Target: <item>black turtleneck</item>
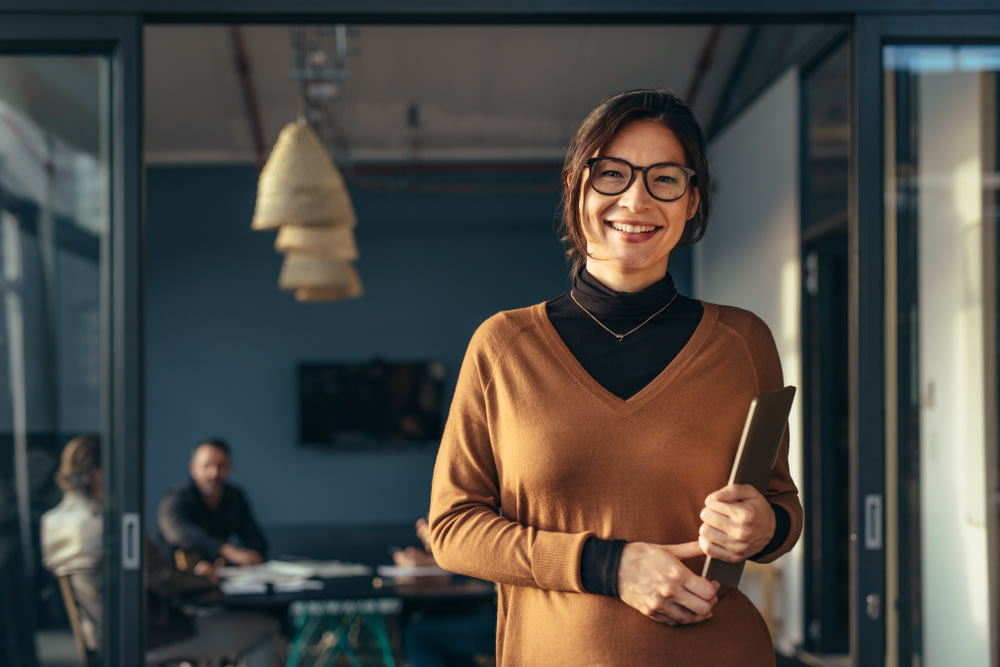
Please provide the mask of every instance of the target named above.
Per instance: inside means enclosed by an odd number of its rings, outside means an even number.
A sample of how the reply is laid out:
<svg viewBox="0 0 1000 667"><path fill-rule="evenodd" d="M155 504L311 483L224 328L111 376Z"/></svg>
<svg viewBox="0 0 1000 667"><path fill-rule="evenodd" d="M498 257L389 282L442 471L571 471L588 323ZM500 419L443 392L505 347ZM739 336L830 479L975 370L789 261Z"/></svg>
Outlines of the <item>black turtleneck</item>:
<svg viewBox="0 0 1000 667"><path fill-rule="evenodd" d="M603 285L584 269L573 282L572 293L580 304L575 303L568 293L546 303L547 313L555 329L584 368L596 381L620 398L627 399L647 385L666 368L692 336L703 315L702 303L678 294L669 272L663 279L636 293L616 292ZM646 324L619 342L615 336L601 328L581 307L585 308L605 326L619 334L630 331L672 300L670 305Z"/></svg>
<svg viewBox="0 0 1000 667"><path fill-rule="evenodd" d="M678 294L670 274L639 292L617 292L605 286L584 269L574 280L571 293L578 303L567 293L546 303L546 311L555 329L582 366L597 382L622 399L628 399L646 386L664 370L690 340L704 313L700 302ZM626 541L591 538L586 541L581 557L581 576L583 587L593 593L617 596L617 569ZM773 539L756 558L772 551L783 542L790 528L790 520L784 508L771 504L776 516L776 529ZM642 324L638 329L621 340L601 327L593 318L615 333L623 334ZM669 303L667 307L643 324L651 316Z"/></svg>

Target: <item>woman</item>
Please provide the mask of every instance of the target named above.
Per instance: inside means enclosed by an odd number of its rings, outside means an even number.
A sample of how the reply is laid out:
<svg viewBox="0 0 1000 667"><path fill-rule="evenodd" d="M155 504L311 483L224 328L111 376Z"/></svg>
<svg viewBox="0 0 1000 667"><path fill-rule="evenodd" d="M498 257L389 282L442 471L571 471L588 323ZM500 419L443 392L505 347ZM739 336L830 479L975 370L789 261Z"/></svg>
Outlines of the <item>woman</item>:
<svg viewBox="0 0 1000 667"><path fill-rule="evenodd" d="M710 180L702 134L690 110L671 93L640 89L607 99L587 116L571 144L564 167L563 225L574 277L571 292L546 303L495 315L478 328L466 353L435 468L430 515L434 554L445 569L500 582L496 655L500 665L773 665L775 657L767 628L751 602L738 590L726 593L698 574L706 554L724 560L773 560L793 547L801 529L802 509L788 471L786 435L765 497L749 486L725 486L749 404L755 396L784 386L772 334L760 319L746 311L678 296L667 268L672 249L699 241L708 223Z"/></svg>
<svg viewBox="0 0 1000 667"><path fill-rule="evenodd" d="M101 501L103 485L99 436L87 434L72 438L64 448L56 475L56 482L64 494L60 503L41 516L40 536L43 564L57 576L70 575L69 581L78 605L81 629L87 649L93 652L97 650L101 635L102 604L101 600L102 534L103 527Z"/></svg>

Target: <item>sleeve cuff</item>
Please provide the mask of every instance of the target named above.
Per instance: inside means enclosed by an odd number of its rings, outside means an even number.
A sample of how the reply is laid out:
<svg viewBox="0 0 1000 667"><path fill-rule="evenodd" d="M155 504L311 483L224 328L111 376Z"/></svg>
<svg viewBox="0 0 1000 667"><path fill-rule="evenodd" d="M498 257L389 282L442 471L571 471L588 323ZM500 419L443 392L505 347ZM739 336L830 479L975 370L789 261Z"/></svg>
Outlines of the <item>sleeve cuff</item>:
<svg viewBox="0 0 1000 667"><path fill-rule="evenodd" d="M750 560L755 560L765 557L779 548L784 542L790 533L791 522L789 514L785 508L774 503L769 503L775 515L776 524L774 534L771 540L761 551L750 558Z"/></svg>
<svg viewBox="0 0 1000 667"><path fill-rule="evenodd" d="M618 597L617 582L618 568L622 552L626 543L626 540L606 540L592 536L588 538L583 547L580 564L581 584L587 592L614 597Z"/></svg>

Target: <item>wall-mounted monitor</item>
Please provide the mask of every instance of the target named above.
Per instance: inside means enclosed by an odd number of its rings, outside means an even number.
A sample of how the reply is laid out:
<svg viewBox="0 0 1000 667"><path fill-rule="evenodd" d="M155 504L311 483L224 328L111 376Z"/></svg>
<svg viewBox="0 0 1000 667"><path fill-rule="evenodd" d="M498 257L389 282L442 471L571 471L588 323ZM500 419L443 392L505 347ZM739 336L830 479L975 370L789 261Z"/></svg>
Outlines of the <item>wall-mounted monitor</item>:
<svg viewBox="0 0 1000 667"><path fill-rule="evenodd" d="M370 449L395 450L436 445L442 434L444 419L444 398L445 364L440 361L377 361L356 362L299 363L297 373L300 444L348 451Z"/></svg>

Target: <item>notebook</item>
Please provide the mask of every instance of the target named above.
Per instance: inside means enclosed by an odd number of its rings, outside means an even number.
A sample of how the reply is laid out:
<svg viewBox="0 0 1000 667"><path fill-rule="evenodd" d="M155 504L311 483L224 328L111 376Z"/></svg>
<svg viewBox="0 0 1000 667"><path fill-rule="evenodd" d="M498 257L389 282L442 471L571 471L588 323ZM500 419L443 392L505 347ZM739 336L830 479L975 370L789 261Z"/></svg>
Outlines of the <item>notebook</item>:
<svg viewBox="0 0 1000 667"><path fill-rule="evenodd" d="M781 389L760 395L751 401L743 431L727 484L750 484L763 494L776 460L796 390L795 386L787 386ZM740 581L745 561L733 563L707 557L701 575L710 580L719 581L722 587L737 587Z"/></svg>

